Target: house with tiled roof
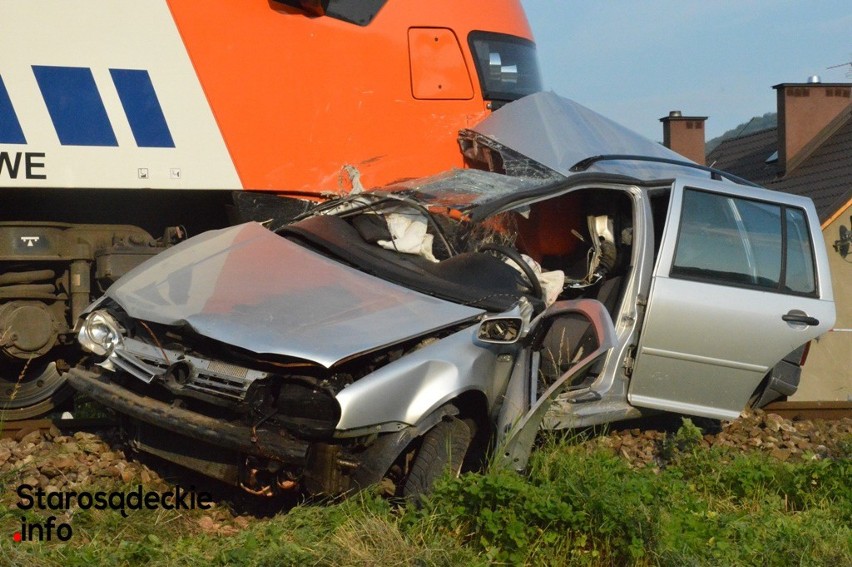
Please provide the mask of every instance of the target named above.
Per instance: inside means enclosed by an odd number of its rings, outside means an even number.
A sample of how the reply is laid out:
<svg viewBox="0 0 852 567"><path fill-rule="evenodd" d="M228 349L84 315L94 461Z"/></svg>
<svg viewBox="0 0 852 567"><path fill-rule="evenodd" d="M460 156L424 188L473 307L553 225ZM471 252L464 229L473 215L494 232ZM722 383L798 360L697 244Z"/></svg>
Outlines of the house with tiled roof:
<svg viewBox="0 0 852 567"><path fill-rule="evenodd" d="M778 139L777 128L773 127L722 141L706 158L707 165L719 168L759 184L766 185L777 178L777 155Z"/></svg>
<svg viewBox="0 0 852 567"><path fill-rule="evenodd" d="M811 197L816 207L829 256L837 318L835 329L812 343L795 400L852 401L852 247L848 241L852 224L852 83L822 83L815 80L805 83L785 83L773 86L777 94L778 126L724 140L705 156L704 151L704 117L683 115L676 111L663 118L664 144L694 161L720 169L772 189Z"/></svg>

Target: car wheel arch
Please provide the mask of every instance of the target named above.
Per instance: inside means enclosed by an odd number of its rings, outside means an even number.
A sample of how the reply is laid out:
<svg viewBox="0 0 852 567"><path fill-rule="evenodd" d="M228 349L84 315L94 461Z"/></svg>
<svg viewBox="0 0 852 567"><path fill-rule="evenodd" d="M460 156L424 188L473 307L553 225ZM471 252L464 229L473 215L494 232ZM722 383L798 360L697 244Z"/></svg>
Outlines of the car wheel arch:
<svg viewBox="0 0 852 567"><path fill-rule="evenodd" d="M414 445L423 441L427 435L443 422L456 420L464 423L471 433L470 446L486 444L490 437L490 430L488 423L487 399L484 392L475 389L465 391L431 411L415 425L407 427L399 431L380 435L360 456L360 465L353 475L354 490L360 490L380 482L397 460L403 455L411 450Z"/></svg>

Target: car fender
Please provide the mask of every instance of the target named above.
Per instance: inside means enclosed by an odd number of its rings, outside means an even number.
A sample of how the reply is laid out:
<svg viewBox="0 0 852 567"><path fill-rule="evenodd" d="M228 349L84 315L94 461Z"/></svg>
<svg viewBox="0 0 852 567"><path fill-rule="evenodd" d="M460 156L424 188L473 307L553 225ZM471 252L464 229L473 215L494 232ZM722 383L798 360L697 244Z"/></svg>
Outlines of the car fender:
<svg viewBox="0 0 852 567"><path fill-rule="evenodd" d="M493 380L499 355L519 349L518 345L493 345L475 341L478 325L473 325L449 336L422 347L392 363L378 369L340 391L336 397L341 409L341 416L337 426L337 435L341 437L362 434L365 427L375 432L393 431L418 424L437 408L471 390L483 392L491 408L502 389L501 380Z"/></svg>

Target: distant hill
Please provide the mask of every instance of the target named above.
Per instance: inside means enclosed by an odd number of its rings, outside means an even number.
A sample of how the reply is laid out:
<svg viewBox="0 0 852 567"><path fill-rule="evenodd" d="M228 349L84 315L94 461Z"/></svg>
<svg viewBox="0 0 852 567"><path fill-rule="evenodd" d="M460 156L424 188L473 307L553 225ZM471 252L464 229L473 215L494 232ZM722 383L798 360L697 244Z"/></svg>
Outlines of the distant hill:
<svg viewBox="0 0 852 567"><path fill-rule="evenodd" d="M728 139L742 136L751 133L756 132L777 126L777 113L773 112L768 112L763 115L758 117L754 117L717 137L710 140L706 143L706 153L710 152L723 141Z"/></svg>

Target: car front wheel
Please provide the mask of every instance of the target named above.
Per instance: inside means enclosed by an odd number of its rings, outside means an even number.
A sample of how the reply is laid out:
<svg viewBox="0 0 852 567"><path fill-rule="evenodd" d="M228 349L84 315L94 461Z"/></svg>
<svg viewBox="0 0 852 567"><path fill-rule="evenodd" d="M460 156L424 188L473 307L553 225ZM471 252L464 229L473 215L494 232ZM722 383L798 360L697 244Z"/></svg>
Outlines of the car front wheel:
<svg viewBox="0 0 852 567"><path fill-rule="evenodd" d="M415 457L403 488L403 495L407 498L417 501L430 492L436 480L448 469L452 475L457 476L460 472L473 437L470 427L463 421L452 418L440 422L423 436L422 444Z"/></svg>

